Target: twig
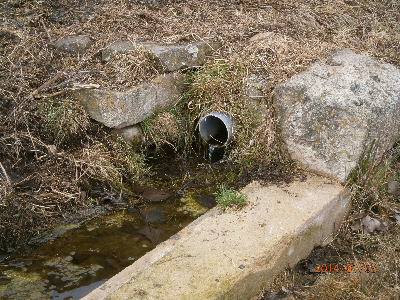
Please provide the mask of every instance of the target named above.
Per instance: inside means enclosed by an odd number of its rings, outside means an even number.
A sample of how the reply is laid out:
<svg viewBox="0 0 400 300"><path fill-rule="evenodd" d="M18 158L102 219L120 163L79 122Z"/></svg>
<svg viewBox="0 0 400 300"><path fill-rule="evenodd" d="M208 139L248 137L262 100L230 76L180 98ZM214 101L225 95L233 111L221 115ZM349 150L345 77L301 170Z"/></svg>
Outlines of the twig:
<svg viewBox="0 0 400 300"><path fill-rule="evenodd" d="M41 21L41 22L47 34L50 41L52 41L52 36L51 38L50 32L46 26L42 18Z"/></svg>
<svg viewBox="0 0 400 300"><path fill-rule="evenodd" d="M31 205L35 207L37 207L47 209L52 209L50 207L38 205L33 203L28 203Z"/></svg>
<svg viewBox="0 0 400 300"><path fill-rule="evenodd" d="M76 90L85 89L97 89L101 86L97 84L74 84L74 87L65 89L51 94L48 94L36 95L35 98L44 97L42 98L52 97L69 92Z"/></svg>
<svg viewBox="0 0 400 300"><path fill-rule="evenodd" d="M9 177L4 167L0 161L0 169L1 169L3 173L5 178L8 185L11 186L11 182Z"/></svg>
<svg viewBox="0 0 400 300"><path fill-rule="evenodd" d="M29 128L28 123L25 123L27 128L28 134L29 137L32 143L33 147L35 151L34 151L37 162L38 161L38 157L37 155L35 143L34 144L33 138L29 130Z"/></svg>
<svg viewBox="0 0 400 300"><path fill-rule="evenodd" d="M33 98L36 98L39 92L44 89L51 85L52 83L61 78L65 76L65 74L66 73L62 72L54 76L54 77L43 84L38 88L32 92L29 96L20 102L13 110L4 120L1 125L4 125L9 118L27 101Z"/></svg>
<svg viewBox="0 0 400 300"><path fill-rule="evenodd" d="M210 166L206 166L208 167L204 169L200 172L188 182L180 188L177 192L177 194L183 194L183 190L190 184L198 178L205 172L210 168Z"/></svg>
<svg viewBox="0 0 400 300"><path fill-rule="evenodd" d="M31 95L33 96L37 95L40 91L50 86L51 84L59 79L60 79L65 76L65 74L64 72L60 72L55 76L54 77L43 84L38 88L34 91L33 91Z"/></svg>
<svg viewBox="0 0 400 300"><path fill-rule="evenodd" d="M51 186L52 187L50 187L53 192L57 194L62 195L70 199L73 199L78 197L78 193L70 194L65 193L58 191Z"/></svg>

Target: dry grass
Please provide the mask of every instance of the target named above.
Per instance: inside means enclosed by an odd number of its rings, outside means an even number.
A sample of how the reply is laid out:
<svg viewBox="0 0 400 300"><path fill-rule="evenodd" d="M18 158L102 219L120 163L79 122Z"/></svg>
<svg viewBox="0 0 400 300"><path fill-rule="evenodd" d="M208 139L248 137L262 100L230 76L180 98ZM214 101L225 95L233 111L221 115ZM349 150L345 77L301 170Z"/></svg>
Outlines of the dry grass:
<svg viewBox="0 0 400 300"><path fill-rule="evenodd" d="M324 249L317 249L305 260L293 268L286 271L277 277L267 293L263 293L256 299L263 299L273 292L284 295L290 299L338 299L342 300L353 299L398 299L400 295L400 283L399 278L400 258L399 254L400 246L399 239L400 229L392 228L388 233L369 236L356 233L344 232L337 237L335 241ZM306 265L315 267L315 263L331 265L332 270L339 263L339 271L323 273L313 273ZM359 268L368 263L367 272L354 272L354 264ZM345 269L341 272L342 264L352 264L352 272L348 273ZM287 290L282 291L282 286Z"/></svg>
<svg viewBox="0 0 400 300"><path fill-rule="evenodd" d="M147 119L141 123L141 128L143 129L146 139L147 140L155 143L158 150L162 149L162 146L166 145L170 146L176 153L180 147L181 149L182 140L185 139L185 131L183 127L184 118L185 118L181 111L177 112L174 108L167 111L156 113L151 117Z"/></svg>
<svg viewBox="0 0 400 300"><path fill-rule="evenodd" d="M142 155L135 152L135 148L131 145L127 143L121 138L118 137L116 140L110 140L107 148L104 144L95 141L93 145L83 148L81 153L72 154L71 158L74 162L76 169L76 176L75 180L77 184L84 179L88 178L102 182L110 183L114 188L121 188L126 181L139 181L149 170Z"/></svg>
<svg viewBox="0 0 400 300"><path fill-rule="evenodd" d="M62 101L51 101L53 100L44 101L39 108L39 114L42 115L45 120L46 127L46 131L50 132L54 137L54 142L57 146L67 144L72 140L80 140L85 134L90 125L89 117L84 108L75 101L64 99Z"/></svg>

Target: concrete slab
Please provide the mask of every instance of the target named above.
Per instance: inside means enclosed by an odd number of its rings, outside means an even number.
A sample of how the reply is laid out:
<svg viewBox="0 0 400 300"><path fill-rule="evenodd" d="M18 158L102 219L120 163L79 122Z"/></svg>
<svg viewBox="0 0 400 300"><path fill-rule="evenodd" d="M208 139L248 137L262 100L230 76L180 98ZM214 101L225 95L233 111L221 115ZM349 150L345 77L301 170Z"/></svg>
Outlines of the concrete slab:
<svg viewBox="0 0 400 300"><path fill-rule="evenodd" d="M231 210L222 213L217 207L206 213L188 226L99 287L83 299L191 299L250 299L259 293L260 289L273 280L275 276L285 268L294 265L301 259L306 258L315 246L324 245L330 242L334 231L339 228L350 207L350 193L342 186L327 179L310 174L305 182L295 181L288 185L276 186L262 186L255 182L244 188L242 192L248 194L248 205L240 211Z"/></svg>

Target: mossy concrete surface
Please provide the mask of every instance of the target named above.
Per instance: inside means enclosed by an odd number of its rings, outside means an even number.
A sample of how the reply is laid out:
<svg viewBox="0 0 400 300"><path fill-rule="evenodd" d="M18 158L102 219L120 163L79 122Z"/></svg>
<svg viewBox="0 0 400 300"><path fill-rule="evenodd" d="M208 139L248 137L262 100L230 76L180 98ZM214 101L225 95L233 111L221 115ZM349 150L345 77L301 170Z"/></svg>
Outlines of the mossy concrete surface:
<svg viewBox="0 0 400 300"><path fill-rule="evenodd" d="M306 181L295 181L289 184L262 186L258 182L253 182L242 190L248 197L247 205L241 210L228 210L222 214L219 208L214 208L124 270L85 297L84 299L192 299L251 299L281 271L306 257L315 246L328 244L350 208L350 194L343 186L328 179L309 174Z"/></svg>

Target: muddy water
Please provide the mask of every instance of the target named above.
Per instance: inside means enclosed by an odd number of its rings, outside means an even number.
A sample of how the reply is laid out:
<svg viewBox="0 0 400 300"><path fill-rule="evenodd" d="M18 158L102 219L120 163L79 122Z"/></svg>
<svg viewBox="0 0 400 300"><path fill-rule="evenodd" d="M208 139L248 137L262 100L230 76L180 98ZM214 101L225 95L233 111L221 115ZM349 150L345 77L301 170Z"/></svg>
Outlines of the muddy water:
<svg viewBox="0 0 400 300"><path fill-rule="evenodd" d="M162 203L152 204L147 204L140 209L141 215L135 210L126 210L101 217L88 223L83 226L69 225L70 228L77 227L58 237L51 239L47 242L37 246L28 253L13 257L0 264L0 299L79 299L87 294L152 249L160 242L164 241L177 232L207 210L195 202L191 197L182 195L174 197ZM148 218L142 217L147 214Z"/></svg>

